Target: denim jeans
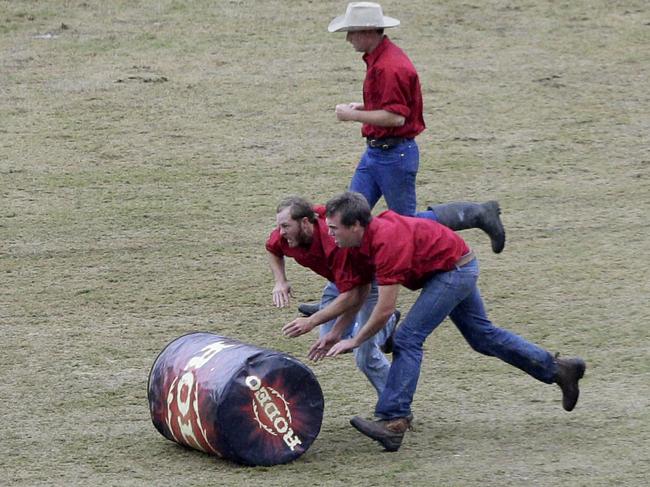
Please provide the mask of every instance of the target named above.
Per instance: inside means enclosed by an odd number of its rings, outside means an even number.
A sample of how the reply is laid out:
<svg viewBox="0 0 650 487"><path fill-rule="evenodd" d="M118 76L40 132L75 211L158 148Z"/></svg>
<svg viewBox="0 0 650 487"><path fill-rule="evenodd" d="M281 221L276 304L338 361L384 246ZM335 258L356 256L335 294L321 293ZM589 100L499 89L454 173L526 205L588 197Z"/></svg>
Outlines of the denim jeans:
<svg viewBox="0 0 650 487"><path fill-rule="evenodd" d="M390 367L390 363L379 347L385 342L387 337L391 334L396 324L393 315L386 325L373 337L354 350L355 361L357 366L364 374L376 390L379 396L384 389ZM359 311L354 322L343 336L344 339L355 336L368 319L378 299L378 290L375 282L373 282L369 296ZM337 288L332 282L328 282L323 292L320 305L321 309L335 299L339 293ZM335 320L320 325L320 333L321 337L330 331L334 324Z"/></svg>
<svg viewBox="0 0 650 487"><path fill-rule="evenodd" d="M409 139L391 148L385 149L368 147L362 156L351 181L349 190L363 194L372 209L383 194L388 208L402 215L411 216L416 214L416 177L419 165L419 149L414 139Z"/></svg>
<svg viewBox="0 0 650 487"><path fill-rule="evenodd" d="M357 367L363 372L379 394L384 390L388 375L390 363L379 348L391 333L396 325L394 317L391 317L386 326L373 337L354 350L355 359ZM373 282L369 296L357 315L355 322L342 337L344 339L354 337L367 321L378 299L378 290L375 282ZM323 291L319 308L324 308L340 294L334 283L328 282ZM428 210L419 212L415 216L437 221L437 217L433 211ZM335 320L320 325L320 333L321 337L330 331L334 324Z"/></svg>
<svg viewBox="0 0 650 487"><path fill-rule="evenodd" d="M386 386L377 403L375 413L379 418L388 419L408 416L420 373L424 341L448 315L472 348L482 354L496 357L522 370L542 382L553 383L557 368L553 357L549 352L509 331L495 327L488 318L476 283L479 275L479 262L475 259L463 267L447 272L437 273L428 279L416 301L396 333L392 362Z"/></svg>

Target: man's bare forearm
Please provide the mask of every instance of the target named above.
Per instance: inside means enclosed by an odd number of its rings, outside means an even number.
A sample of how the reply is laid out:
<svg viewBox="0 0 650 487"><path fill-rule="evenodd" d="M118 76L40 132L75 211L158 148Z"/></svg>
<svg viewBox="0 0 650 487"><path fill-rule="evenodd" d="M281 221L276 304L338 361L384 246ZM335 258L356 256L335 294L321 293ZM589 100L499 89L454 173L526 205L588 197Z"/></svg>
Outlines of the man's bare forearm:
<svg viewBox="0 0 650 487"><path fill-rule="evenodd" d="M334 319L345 313L350 313L354 316L362 304L362 294L360 288L355 288L342 294L340 294L331 302L327 306L311 316L312 322L315 326L325 323Z"/></svg>
<svg viewBox="0 0 650 487"><path fill-rule="evenodd" d="M283 282L287 281L285 269L285 262L283 257L279 257L272 253L267 251L269 264L276 283Z"/></svg>
<svg viewBox="0 0 650 487"><path fill-rule="evenodd" d="M372 337L383 328L390 317L396 308L397 296L399 289L399 285L392 285L388 286L379 286L379 296L378 301L368 320L358 333L354 338L357 346L361 344Z"/></svg>

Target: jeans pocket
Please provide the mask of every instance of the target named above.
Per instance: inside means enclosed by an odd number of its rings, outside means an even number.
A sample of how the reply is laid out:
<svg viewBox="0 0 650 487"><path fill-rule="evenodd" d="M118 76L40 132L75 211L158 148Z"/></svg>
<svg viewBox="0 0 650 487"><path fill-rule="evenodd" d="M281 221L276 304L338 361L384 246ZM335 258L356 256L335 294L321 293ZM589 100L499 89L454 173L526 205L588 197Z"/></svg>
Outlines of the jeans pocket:
<svg viewBox="0 0 650 487"><path fill-rule="evenodd" d="M457 285L458 281L458 277L455 273L458 271L454 268L453 270L440 272L436 276L436 280L448 290L453 288Z"/></svg>
<svg viewBox="0 0 650 487"><path fill-rule="evenodd" d="M408 142L401 145L399 154L400 158L400 164L401 168L404 172L416 174L419 167L419 150L417 145L413 142Z"/></svg>

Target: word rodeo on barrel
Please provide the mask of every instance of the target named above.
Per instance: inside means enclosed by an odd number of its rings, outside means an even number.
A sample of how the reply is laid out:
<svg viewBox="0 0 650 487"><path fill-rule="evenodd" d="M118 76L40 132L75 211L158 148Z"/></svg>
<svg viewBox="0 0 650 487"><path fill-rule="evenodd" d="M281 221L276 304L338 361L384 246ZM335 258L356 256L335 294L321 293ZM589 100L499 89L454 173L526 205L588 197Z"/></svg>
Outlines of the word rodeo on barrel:
<svg viewBox="0 0 650 487"><path fill-rule="evenodd" d="M275 436L282 435L283 440L288 447L293 451L297 445L303 444L300 439L289 426L291 422L291 413L288 403L282 395L272 388L263 386L261 381L257 376L251 375L245 379L246 384L254 394L253 409L260 427ZM266 421L260 418L257 405L259 405L264 413ZM281 403L284 415L280 410L276 401L274 401L272 396L278 398Z"/></svg>
<svg viewBox="0 0 650 487"><path fill-rule="evenodd" d="M246 465L274 465L293 461L303 454L317 437L322 423L324 400L320 386L310 369L294 358L279 352L259 348L236 340L205 332L196 332L184 335L168 343L156 359L150 373L148 388L148 397L153 424L162 435L177 443Z"/></svg>

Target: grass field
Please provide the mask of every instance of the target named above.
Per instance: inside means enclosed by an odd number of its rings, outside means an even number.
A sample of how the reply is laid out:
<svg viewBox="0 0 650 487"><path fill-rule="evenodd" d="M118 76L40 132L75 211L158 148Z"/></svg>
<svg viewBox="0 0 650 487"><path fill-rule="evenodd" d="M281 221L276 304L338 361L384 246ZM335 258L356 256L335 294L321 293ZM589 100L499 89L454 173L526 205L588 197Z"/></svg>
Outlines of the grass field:
<svg viewBox="0 0 650 487"><path fill-rule="evenodd" d="M297 311L274 309L271 300L272 281L263 244L274 223L275 204L282 196L298 192L320 203L346 187L363 148L358 126L335 122L334 104L360 100L365 65L340 34L327 34L326 24L345 9L345 1L278 0L0 1L0 343L0 397L5 408L0 425L0 485L391 485L396 484L452 486L517 485L574 486L646 485L650 470L650 86L650 8L644 0L524 0L383 2L385 13L403 21L387 33L406 50L420 71L428 129L418 138L421 154L418 188L419 205L457 200L500 200L508 237L504 254L492 255L487 238L478 231L462 232L482 260L481 290L494 322L552 350L585 358L588 368L577 410L568 414L561 409L559 388L539 383L503 363L472 352L449 322L427 340L424 366L414 406L416 431L407 435L401 451L390 455L349 427L349 416L372 412L375 395L348 356L313 366L327 399L323 429L311 449L292 465L248 469L176 445L161 437L150 422L146 393L148 371L165 343L184 333L201 329L292 354L303 361L314 336L285 339L279 330ZM323 281L292 263L287 269L299 302L318 298ZM399 306L406 310L416 295L402 291Z"/></svg>

